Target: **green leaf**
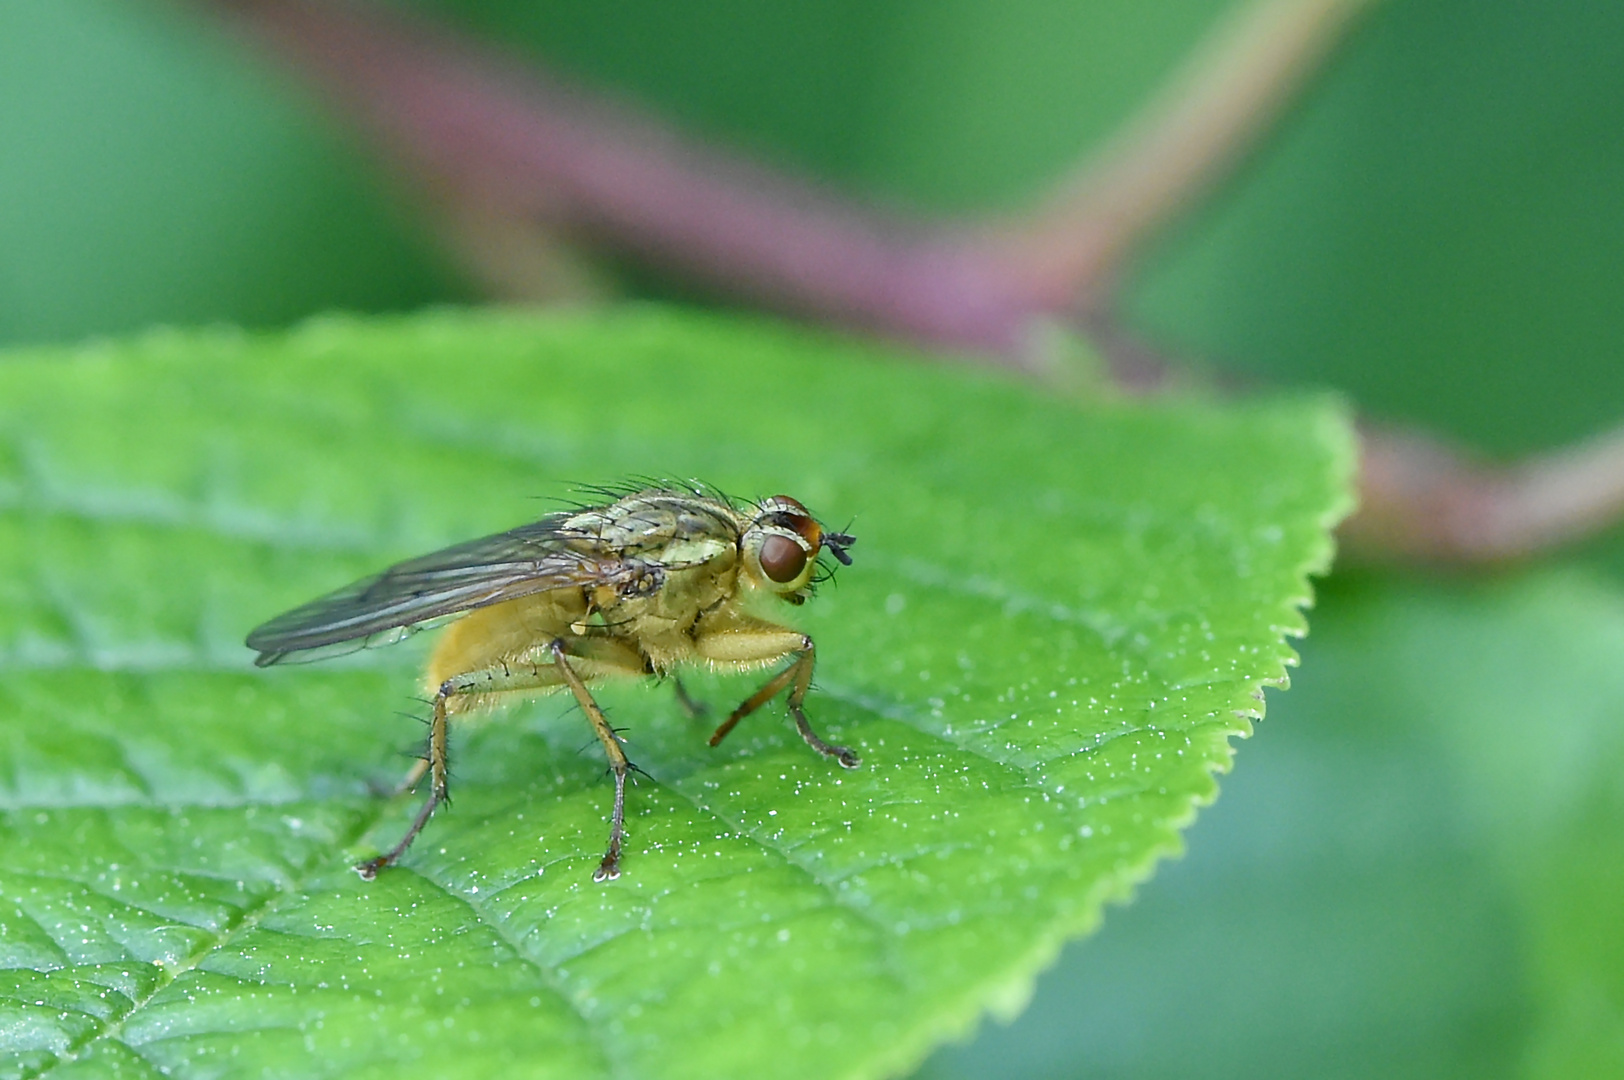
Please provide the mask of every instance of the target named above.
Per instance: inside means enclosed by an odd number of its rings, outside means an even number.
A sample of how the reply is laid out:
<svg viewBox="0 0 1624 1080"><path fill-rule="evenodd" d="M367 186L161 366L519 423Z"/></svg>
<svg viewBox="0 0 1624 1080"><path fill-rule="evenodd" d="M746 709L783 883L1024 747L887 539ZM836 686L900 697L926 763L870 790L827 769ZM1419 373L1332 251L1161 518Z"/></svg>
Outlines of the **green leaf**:
<svg viewBox="0 0 1624 1080"><path fill-rule="evenodd" d="M1522 1058L1533 1077L1617 1076L1624 1068L1624 922L1617 917L1624 877L1624 596L1614 584L1589 573L1550 570L1472 590L1444 586L1373 589L1350 609L1347 627L1333 640L1343 654L1330 668L1329 693L1351 688L1363 672L1383 672L1357 700L1369 710L1388 709L1409 717L1440 748L1456 814L1491 867L1516 916L1523 963L1521 986L1530 1003Z"/></svg>
<svg viewBox="0 0 1624 1080"><path fill-rule="evenodd" d="M12 357L0 371L0 736L6 856L0 871L1 1034L12 1073L70 1075L396 1075L403 1063L447 1076L879 1076L905 1069L988 1011L1007 1016L1025 1002L1034 974L1172 852L1270 685L1283 686L1312 573L1329 561L1329 527L1346 507L1352 443L1338 409L1323 400L1076 406L987 375L897 361L873 349L780 329L653 310L576 318L440 315L387 323L317 322L283 338L203 332ZM605 685L599 694L649 777L632 790L624 876L594 885L611 792L585 722L556 697L454 730L453 806L434 820L400 867L366 884L348 865L398 837L416 806L367 794L399 772L415 741L420 641L317 666L254 671L239 639L253 623L392 560L540 516L532 497L641 474L702 477L741 495L787 491L858 534L855 561L803 611L820 651L812 721L864 755L863 769L846 772L809 752L776 707L752 717L717 751L658 685ZM693 689L722 709L747 695L755 679L696 678Z"/></svg>
<svg viewBox="0 0 1624 1080"><path fill-rule="evenodd" d="M1624 1075L1624 922L1618 918L1624 840L1624 592L1603 577L1569 568L1470 582L1340 573L1320 600L1301 678L1271 712L1220 802L1190 833L1191 856L1164 873L1144 898L1042 976L1034 1006L1008 1027L990 1026L969 1046L938 1053L920 1078L1209 1077L1596 1077Z"/></svg>

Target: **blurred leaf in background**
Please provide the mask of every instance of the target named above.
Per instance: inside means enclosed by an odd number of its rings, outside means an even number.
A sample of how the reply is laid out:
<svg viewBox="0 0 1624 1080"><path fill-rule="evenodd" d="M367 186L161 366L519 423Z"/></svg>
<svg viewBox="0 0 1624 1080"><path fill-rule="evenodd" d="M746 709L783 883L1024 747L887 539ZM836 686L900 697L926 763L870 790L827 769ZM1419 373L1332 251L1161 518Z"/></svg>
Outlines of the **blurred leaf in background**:
<svg viewBox="0 0 1624 1080"><path fill-rule="evenodd" d="M0 228L0 341L68 340L165 323L226 322L272 326L332 307L390 310L464 295L450 272L436 264L428 226L413 222L401 200L300 92L288 87L275 68L250 62L239 47L188 7L162 2L0 0Z"/></svg>

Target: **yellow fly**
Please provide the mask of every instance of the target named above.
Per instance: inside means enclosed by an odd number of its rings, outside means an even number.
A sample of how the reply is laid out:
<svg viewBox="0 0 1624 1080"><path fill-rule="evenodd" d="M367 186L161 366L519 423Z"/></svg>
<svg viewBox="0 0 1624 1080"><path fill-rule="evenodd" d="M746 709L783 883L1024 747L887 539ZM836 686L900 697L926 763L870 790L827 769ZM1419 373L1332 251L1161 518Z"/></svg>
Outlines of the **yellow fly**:
<svg viewBox="0 0 1624 1080"><path fill-rule="evenodd" d="M854 751L825 742L810 726L802 709L814 668L813 639L772 619L773 602L804 603L819 577L819 555L824 549L845 565L854 536L824 529L799 501L781 494L747 506L708 491L656 487L630 492L598 491L608 502L550 515L534 523L407 561L274 618L247 635L258 666L317 658L345 645L352 648L394 641L429 622L459 616L439 639L426 668L433 705L427 754L407 775L401 790L413 789L426 772L431 778L430 796L398 845L355 868L368 880L400 857L447 796L447 720L453 715L527 695L568 688L590 721L608 757L616 789L608 846L593 880L619 876L627 773L634 769L587 684L608 677L661 677L688 663L731 672L756 669L788 656L790 663L729 714L709 740L713 747L743 718L788 688L788 710L810 747L852 769L861 763Z"/></svg>

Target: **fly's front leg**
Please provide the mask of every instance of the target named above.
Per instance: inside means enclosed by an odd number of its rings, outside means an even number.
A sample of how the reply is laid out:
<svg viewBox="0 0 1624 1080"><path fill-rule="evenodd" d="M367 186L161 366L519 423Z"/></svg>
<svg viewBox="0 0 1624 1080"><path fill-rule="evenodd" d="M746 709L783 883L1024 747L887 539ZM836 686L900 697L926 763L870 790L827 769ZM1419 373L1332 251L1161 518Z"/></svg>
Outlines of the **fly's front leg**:
<svg viewBox="0 0 1624 1080"><path fill-rule="evenodd" d="M764 627L759 629L732 629L699 638L696 643L702 656L717 661L746 662L770 659L793 653L795 660L736 708L711 736L709 744L715 747L743 719L789 687L788 708L802 737L814 750L837 761L846 768L857 768L862 758L849 748L828 743L813 730L804 713L803 704L811 682L815 659L815 647L811 637L797 632Z"/></svg>
<svg viewBox="0 0 1624 1080"><path fill-rule="evenodd" d="M812 729L803 710L803 703L810 686L813 671L815 650L811 639L807 636L805 651L790 671L800 670L795 677L788 698L787 705L803 738L813 749L826 756L834 758L845 768L858 768L862 762L860 756L847 747L827 743Z"/></svg>

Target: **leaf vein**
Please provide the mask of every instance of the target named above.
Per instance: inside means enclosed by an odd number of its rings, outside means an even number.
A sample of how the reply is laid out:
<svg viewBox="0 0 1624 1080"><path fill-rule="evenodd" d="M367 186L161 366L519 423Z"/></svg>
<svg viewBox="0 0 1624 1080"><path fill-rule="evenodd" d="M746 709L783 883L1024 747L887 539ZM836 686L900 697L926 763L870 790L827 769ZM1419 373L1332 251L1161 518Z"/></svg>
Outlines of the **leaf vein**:
<svg viewBox="0 0 1624 1080"><path fill-rule="evenodd" d="M241 914L175 966L164 968L162 975L147 993L133 1000L128 1008L98 1024L96 1029L73 1043L41 1070L24 1076L21 1080L35 1080L49 1075L60 1066L81 1059L99 1043L116 1040L131 1019L180 978L194 969L213 953L224 947L240 934L257 926L281 901L302 891L305 882L317 874L323 862L324 849L287 887L271 890L258 902L242 909ZM370 816L363 816L348 836L335 846L341 851L373 827L384 813L385 807L380 805ZM146 1060L138 1048L125 1043L126 1048Z"/></svg>
<svg viewBox="0 0 1624 1080"><path fill-rule="evenodd" d="M586 1013L569 993L553 968L535 958L511 932L503 919L493 916L486 907L414 867L404 867L406 871L411 872L449 898L467 908L481 924L486 926L520 958L540 974L545 985L576 1017L589 1034L591 1042L602 1054L608 1075L619 1080L629 1080L639 1074L611 1052L613 1041L596 1021Z"/></svg>

